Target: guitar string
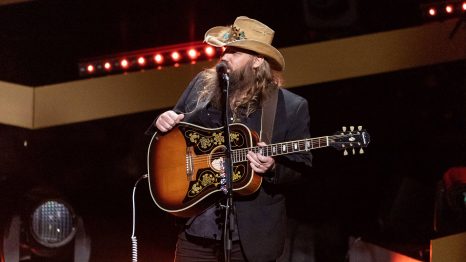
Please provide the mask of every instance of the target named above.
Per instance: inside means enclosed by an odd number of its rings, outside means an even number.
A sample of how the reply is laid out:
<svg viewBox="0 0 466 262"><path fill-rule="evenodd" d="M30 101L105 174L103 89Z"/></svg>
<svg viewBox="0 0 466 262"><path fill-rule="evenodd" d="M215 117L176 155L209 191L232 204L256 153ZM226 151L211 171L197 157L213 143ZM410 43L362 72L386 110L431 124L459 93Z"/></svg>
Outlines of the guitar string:
<svg viewBox="0 0 466 262"><path fill-rule="evenodd" d="M329 145L326 146L327 138L329 142L335 143L334 139L340 137L349 136L347 135L333 135L335 136L322 137L307 139L293 141L264 146L257 146L245 148L236 149L232 151L232 156L239 162L247 161L246 155L250 151L258 152L265 149L265 155L268 156L288 154L290 153L306 151L305 147L307 142L311 141L311 149L322 147L322 142L325 142L325 147ZM218 153L207 154L192 156L191 161L193 164L204 163L208 163L209 159L217 159L221 157L225 157L227 155L223 152ZM280 153L274 154L272 152L272 146L277 146L280 150L284 144L287 148ZM299 150L294 150L292 147L297 143ZM242 159L243 161L237 160Z"/></svg>
<svg viewBox="0 0 466 262"><path fill-rule="evenodd" d="M262 147L258 146L246 148L242 148L233 150L232 155L237 158L245 158L245 156L249 151L253 151L258 152L265 149L266 156L272 155L281 155L290 153L297 152L305 151L305 144L309 141L305 140L297 140L299 151L289 147L296 145L296 141L287 142L264 146ZM222 157L227 155L223 152L218 153L199 155L192 158L197 159L201 162L209 159ZM323 137L319 138L313 138L320 141L311 141L311 149L322 147L322 141L327 142L327 137ZM280 153L272 154L272 146L276 146L280 150L284 144L287 148ZM336 135L334 136L329 136L329 142L336 143L331 138L346 136L344 135ZM304 150L302 148L304 144ZM245 162L248 159L244 159ZM237 162L242 162L241 160Z"/></svg>

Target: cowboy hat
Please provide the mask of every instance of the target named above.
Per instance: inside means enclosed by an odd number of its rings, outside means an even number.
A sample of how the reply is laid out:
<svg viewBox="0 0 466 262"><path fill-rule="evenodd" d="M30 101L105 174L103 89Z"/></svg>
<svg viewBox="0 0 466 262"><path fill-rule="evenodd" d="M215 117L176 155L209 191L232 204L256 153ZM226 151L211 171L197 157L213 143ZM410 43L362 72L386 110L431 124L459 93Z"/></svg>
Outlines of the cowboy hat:
<svg viewBox="0 0 466 262"><path fill-rule="evenodd" d="M236 18L233 25L229 26L217 26L210 29L205 33L204 41L209 44L216 47L235 47L252 51L264 56L268 60L271 65L271 67L279 71L283 70L285 66L285 62L283 56L276 48L271 45L274 35L274 31L266 25L256 20L243 16L241 16Z"/></svg>

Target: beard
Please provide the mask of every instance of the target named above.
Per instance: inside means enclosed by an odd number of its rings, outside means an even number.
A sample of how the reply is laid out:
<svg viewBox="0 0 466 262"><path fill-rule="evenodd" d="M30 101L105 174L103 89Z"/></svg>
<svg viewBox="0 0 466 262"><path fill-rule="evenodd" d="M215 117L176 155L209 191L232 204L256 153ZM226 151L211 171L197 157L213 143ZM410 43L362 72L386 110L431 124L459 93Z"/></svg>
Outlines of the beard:
<svg viewBox="0 0 466 262"><path fill-rule="evenodd" d="M251 60L242 67L230 73L230 90L235 94L239 92L240 94L248 90L246 89L253 87L254 84L255 86L255 78L256 80L255 72L252 65L253 65L253 60Z"/></svg>

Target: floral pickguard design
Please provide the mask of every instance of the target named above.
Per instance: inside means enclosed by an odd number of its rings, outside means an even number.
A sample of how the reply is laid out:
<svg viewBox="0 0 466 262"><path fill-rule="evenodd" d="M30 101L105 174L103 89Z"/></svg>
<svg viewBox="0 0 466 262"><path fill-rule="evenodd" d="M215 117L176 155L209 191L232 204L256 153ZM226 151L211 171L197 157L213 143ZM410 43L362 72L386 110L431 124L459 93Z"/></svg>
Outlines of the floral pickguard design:
<svg viewBox="0 0 466 262"><path fill-rule="evenodd" d="M225 141L223 131L210 133L189 129L184 132L187 143L189 146L193 146L195 150L199 154L207 154L216 147L224 145ZM194 197L210 186L218 187L221 182L222 176L221 174L210 169L203 169L198 171L197 180L191 183L187 198ZM245 141L244 135L239 132L232 131L230 135L230 142L232 145L232 149L239 148L244 145ZM244 176L245 168L240 165L233 167L233 177L232 175L233 182L239 181Z"/></svg>

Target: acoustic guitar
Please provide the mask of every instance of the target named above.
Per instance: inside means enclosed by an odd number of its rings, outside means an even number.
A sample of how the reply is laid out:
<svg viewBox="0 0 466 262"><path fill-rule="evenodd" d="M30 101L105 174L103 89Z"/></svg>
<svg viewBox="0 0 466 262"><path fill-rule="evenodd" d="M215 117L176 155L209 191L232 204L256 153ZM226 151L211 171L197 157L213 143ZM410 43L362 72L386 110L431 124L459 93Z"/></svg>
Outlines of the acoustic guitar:
<svg viewBox="0 0 466 262"><path fill-rule="evenodd" d="M226 192L226 181L223 169L223 164L226 154L224 131L223 127L217 128L206 128L188 123L182 122L168 132L153 135L148 150L147 159L150 193L156 205L161 209L176 216L185 217L193 216L204 210L224 197ZM244 196L252 194L258 190L262 182L262 177L254 173L249 164L246 156L249 151L259 152L265 156L275 156L308 151L331 146L337 149L344 149L346 154L348 149L359 148L362 154L363 148L367 146L370 140L369 134L360 127L356 130L352 127L348 130L344 130L333 135L285 142L263 146L256 146L258 139L258 135L243 124L235 123L230 125L231 162L233 167L232 174L232 190L235 195Z"/></svg>

